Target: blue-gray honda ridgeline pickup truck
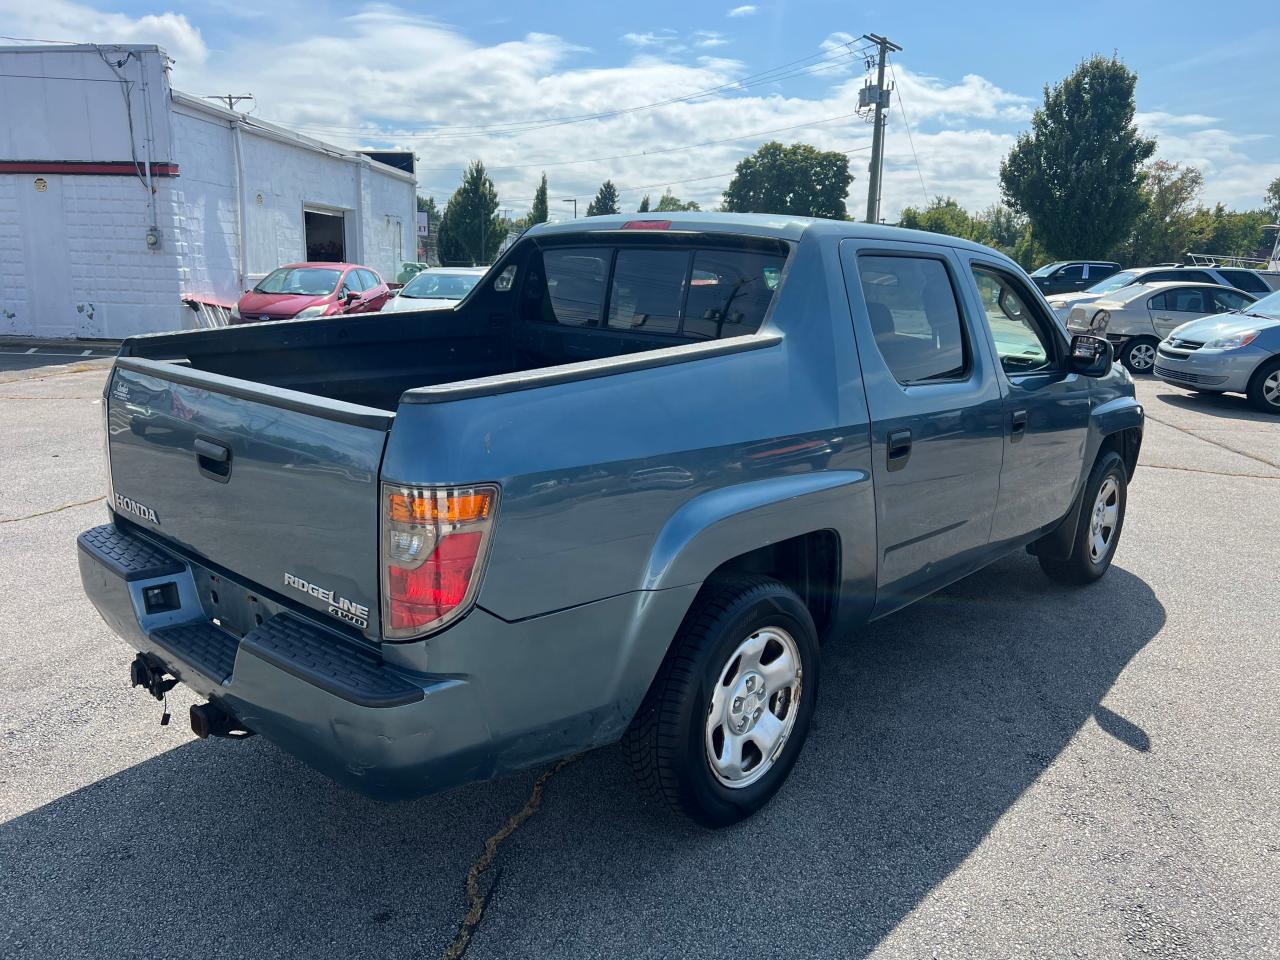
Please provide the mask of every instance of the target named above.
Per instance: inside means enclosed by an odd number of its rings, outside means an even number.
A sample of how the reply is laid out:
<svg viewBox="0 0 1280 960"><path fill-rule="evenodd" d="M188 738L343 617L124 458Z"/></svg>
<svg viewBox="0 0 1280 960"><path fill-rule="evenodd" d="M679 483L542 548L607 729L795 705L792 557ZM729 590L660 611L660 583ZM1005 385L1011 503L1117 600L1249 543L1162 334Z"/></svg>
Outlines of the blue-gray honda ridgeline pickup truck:
<svg viewBox="0 0 1280 960"><path fill-rule="evenodd" d="M380 798L416 796L621 740L640 780L696 822L716 827L752 814L781 787L806 739L821 670L819 647L1025 546L1053 579L1085 584L1105 574L1118 546L1144 415L1106 340L1068 334L1019 266L990 248L936 235L854 223L774 216L692 214L656 220L612 215L529 229L455 309L270 323L133 338L124 343L105 389L110 521L79 537L82 584L105 621L136 650L130 679L158 697L178 681L208 700L191 708L197 736L259 733L342 783Z"/></svg>

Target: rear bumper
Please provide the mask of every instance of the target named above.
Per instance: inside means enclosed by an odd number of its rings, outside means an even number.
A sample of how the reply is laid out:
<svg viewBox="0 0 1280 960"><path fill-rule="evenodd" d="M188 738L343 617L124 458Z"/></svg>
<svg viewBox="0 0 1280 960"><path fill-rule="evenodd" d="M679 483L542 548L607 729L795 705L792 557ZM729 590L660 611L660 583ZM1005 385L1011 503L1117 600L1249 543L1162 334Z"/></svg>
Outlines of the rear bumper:
<svg viewBox="0 0 1280 960"><path fill-rule="evenodd" d="M79 563L84 590L107 624L131 646L158 659L185 684L231 713L245 726L346 786L382 800L414 797L528 766L614 740L625 730L653 674L627 680L618 655L628 650L628 619L636 617L637 601L621 597L511 625L477 608L449 631L420 643L387 645L381 652L329 630L298 613L263 601L264 620L240 637L213 623L198 589L205 569L110 524L79 536ZM655 592L659 628L674 631L692 594L682 589ZM176 588L176 609L148 613L146 589L168 584ZM641 651L642 671L654 655ZM583 656L584 640L595 656ZM624 646L609 648L612 637Z"/></svg>

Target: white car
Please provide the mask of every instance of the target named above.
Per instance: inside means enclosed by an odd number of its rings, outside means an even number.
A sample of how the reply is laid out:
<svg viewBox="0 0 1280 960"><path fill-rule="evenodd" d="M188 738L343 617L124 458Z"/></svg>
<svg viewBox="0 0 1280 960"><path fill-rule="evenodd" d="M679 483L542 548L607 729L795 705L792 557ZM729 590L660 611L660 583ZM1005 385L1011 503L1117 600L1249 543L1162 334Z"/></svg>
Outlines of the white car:
<svg viewBox="0 0 1280 960"><path fill-rule="evenodd" d="M460 268L430 268L419 273L382 306L381 313L447 309L451 309L471 291L488 271L486 267Z"/></svg>
<svg viewBox="0 0 1280 960"><path fill-rule="evenodd" d="M1264 295L1270 290L1262 274L1255 270L1234 268L1176 267L1148 267L1144 268L1129 268L1116 273L1081 291L1050 295L1046 299L1057 315L1065 321L1075 306L1098 300L1124 288L1138 284L1152 284L1160 282L1178 282L1187 284L1204 283L1239 289L1257 295Z"/></svg>
<svg viewBox="0 0 1280 960"><path fill-rule="evenodd" d="M1241 310L1258 299L1253 294L1230 287L1204 283L1159 282L1138 284L1125 287L1108 296L1071 306L1066 323L1068 331L1106 337L1115 347L1117 359L1133 373L1150 373L1154 367L1157 345L1178 326L1201 317Z"/></svg>

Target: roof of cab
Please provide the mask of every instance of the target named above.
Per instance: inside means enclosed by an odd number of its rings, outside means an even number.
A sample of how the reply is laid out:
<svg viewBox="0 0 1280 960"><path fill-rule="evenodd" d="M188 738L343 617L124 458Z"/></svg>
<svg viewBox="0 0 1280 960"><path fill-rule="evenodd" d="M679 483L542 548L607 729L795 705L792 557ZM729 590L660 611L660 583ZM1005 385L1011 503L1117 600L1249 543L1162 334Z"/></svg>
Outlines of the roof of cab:
<svg viewBox="0 0 1280 960"><path fill-rule="evenodd" d="M777 214L687 212L671 213L648 212L599 216L537 225L528 232L532 237L621 230L627 223L649 221L670 222L672 230L678 230L736 234L796 241L807 235L906 242L926 242L991 253L991 249L967 240L940 234L849 220L837 220Z"/></svg>

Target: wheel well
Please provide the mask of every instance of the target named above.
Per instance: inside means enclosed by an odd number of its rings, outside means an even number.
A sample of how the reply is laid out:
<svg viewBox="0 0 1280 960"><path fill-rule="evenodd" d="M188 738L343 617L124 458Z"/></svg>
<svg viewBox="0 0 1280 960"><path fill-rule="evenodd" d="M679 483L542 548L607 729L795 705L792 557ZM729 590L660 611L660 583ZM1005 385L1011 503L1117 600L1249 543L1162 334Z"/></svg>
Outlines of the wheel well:
<svg viewBox="0 0 1280 960"><path fill-rule="evenodd" d="M1127 478L1132 479L1136 468L1142 441L1142 427L1130 427L1108 435L1103 440L1098 453L1098 459L1111 450L1119 453L1125 465Z"/></svg>
<svg viewBox="0 0 1280 960"><path fill-rule="evenodd" d="M839 539L834 530L821 530L763 546L725 561L707 579L708 584L743 574L766 575L782 582L796 592L809 610L821 638L832 624L839 588Z"/></svg>

